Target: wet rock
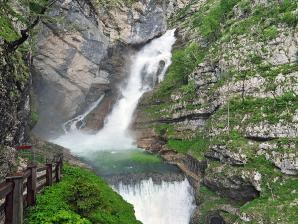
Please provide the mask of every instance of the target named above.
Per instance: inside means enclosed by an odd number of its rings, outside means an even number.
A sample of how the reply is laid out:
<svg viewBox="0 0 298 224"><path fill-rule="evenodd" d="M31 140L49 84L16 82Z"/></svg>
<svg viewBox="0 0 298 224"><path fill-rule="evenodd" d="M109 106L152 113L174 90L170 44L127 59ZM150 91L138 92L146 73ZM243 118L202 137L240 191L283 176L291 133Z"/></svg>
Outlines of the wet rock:
<svg viewBox="0 0 298 224"><path fill-rule="evenodd" d="M185 177L178 169L177 172L173 173L174 172L164 173L149 173L151 172L145 173L128 173L124 175L120 175L106 176L104 177L107 182L112 185L115 186L119 185L119 183L121 183L125 185L135 185L143 180L146 180L151 178L153 182L157 184L161 184L164 180L164 182L169 182L182 181L186 178Z"/></svg>
<svg viewBox="0 0 298 224"><path fill-rule="evenodd" d="M225 224L225 223L224 219L220 216L219 211L211 211L209 212L208 213L206 218L206 222L204 223L209 224Z"/></svg>

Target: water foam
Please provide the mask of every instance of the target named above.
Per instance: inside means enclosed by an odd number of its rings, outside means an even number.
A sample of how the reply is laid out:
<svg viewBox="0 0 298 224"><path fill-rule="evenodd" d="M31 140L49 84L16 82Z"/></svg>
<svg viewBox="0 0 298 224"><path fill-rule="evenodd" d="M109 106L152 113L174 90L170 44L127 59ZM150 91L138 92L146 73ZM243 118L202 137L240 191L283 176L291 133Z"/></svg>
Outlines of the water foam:
<svg viewBox="0 0 298 224"><path fill-rule="evenodd" d="M148 180L143 180L139 183L135 185L124 185L120 183L119 186L113 188L125 199L125 200L134 205L136 218L145 224L188 224L190 220L193 211L195 207L193 203L193 194L192 189L187 179L181 182L163 182L160 184L156 184L150 179Z"/></svg>

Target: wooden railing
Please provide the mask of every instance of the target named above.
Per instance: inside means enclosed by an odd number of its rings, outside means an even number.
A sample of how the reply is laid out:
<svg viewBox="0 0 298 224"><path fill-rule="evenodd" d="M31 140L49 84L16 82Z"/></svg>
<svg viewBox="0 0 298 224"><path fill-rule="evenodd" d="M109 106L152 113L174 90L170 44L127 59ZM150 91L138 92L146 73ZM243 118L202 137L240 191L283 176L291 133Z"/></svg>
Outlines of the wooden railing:
<svg viewBox="0 0 298 224"><path fill-rule="evenodd" d="M5 220L5 224L23 224L23 214L26 207L35 205L36 201L36 194L42 190L46 186L51 186L55 182L59 182L61 178L61 171L63 164L63 155L61 155L52 163L48 163L41 167L34 165L29 166L26 170L20 173L16 173L15 175L7 177L5 182L0 183L0 200L5 201L0 206L0 220Z"/></svg>

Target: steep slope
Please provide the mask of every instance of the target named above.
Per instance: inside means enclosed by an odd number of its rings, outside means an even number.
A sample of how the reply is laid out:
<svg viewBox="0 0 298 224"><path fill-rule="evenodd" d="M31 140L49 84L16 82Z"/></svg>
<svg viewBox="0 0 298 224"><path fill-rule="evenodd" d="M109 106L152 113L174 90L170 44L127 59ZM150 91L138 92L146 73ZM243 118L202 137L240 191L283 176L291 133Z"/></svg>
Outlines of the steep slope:
<svg viewBox="0 0 298 224"><path fill-rule="evenodd" d="M138 143L140 147L159 152L168 162L183 164L183 169L199 176L202 186L198 188L197 196L199 208L194 216L193 223L215 223L219 222L234 223L250 222L255 223L293 223L297 220L298 152L298 122L297 118L298 108L298 67L297 50L298 46L297 25L297 1L234 1L205 0L207 1L193 1L173 16L168 22L177 29L178 42L173 55L173 62L163 83L151 93L144 97L139 105L134 126L138 129ZM199 186L198 180L192 178L195 186Z"/></svg>

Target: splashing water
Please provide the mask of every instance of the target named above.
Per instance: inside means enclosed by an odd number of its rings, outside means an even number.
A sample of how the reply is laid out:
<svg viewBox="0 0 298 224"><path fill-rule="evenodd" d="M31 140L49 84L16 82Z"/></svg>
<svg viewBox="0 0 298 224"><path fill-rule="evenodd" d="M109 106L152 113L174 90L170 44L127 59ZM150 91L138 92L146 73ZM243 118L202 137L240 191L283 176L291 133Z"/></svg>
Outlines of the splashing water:
<svg viewBox="0 0 298 224"><path fill-rule="evenodd" d="M103 129L96 134L91 135L77 129L71 129L71 131L52 141L55 143L71 149L75 154L83 155L92 151L105 150L120 150L134 148L133 144L134 140L128 133L128 128L132 119L134 111L141 96L146 92L152 89L155 84L163 80L165 73L171 62L171 49L176 40L174 34L175 30L169 30L162 36L153 40L148 44L146 45L133 57L130 74L126 86L121 91L122 97L114 107L111 113L107 118Z"/></svg>
<svg viewBox="0 0 298 224"><path fill-rule="evenodd" d="M193 203L193 196L192 189L189 183L186 179L181 182L163 182L160 184L154 184L151 178L150 180L142 180L139 184L133 185L123 185L121 182L118 187L113 187L125 200L134 205L136 218L145 224L188 224L190 220L190 217L195 207Z"/></svg>

